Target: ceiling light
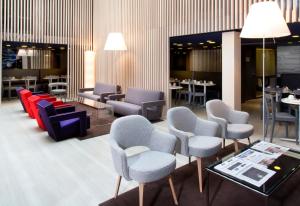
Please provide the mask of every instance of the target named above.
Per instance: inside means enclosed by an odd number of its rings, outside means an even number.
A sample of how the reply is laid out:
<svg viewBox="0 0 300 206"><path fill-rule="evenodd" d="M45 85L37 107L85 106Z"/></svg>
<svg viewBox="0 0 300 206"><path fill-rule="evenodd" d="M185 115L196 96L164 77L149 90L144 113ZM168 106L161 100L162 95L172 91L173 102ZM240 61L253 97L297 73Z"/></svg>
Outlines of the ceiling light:
<svg viewBox="0 0 300 206"><path fill-rule="evenodd" d="M300 36L298 35L293 35L292 38L299 38Z"/></svg>
<svg viewBox="0 0 300 206"><path fill-rule="evenodd" d="M174 43L172 44L176 46L177 44L178 43Z"/></svg>
<svg viewBox="0 0 300 206"><path fill-rule="evenodd" d="M194 47L189 47L186 49L192 50L193 48Z"/></svg>
<svg viewBox="0 0 300 206"><path fill-rule="evenodd" d="M207 42L210 44L215 44L216 42L208 40Z"/></svg>
<svg viewBox="0 0 300 206"><path fill-rule="evenodd" d="M60 47L60 50L64 50L66 48L64 47Z"/></svg>
<svg viewBox="0 0 300 206"><path fill-rule="evenodd" d="M6 47L11 47L11 45L7 44Z"/></svg>
<svg viewBox="0 0 300 206"><path fill-rule="evenodd" d="M204 49L208 48L208 46L203 46Z"/></svg>
<svg viewBox="0 0 300 206"><path fill-rule="evenodd" d="M20 47L24 48L27 48L27 45L23 45Z"/></svg>
<svg viewBox="0 0 300 206"><path fill-rule="evenodd" d="M183 46L183 44L177 44L178 48L179 47Z"/></svg>
<svg viewBox="0 0 300 206"><path fill-rule="evenodd" d="M48 49L52 49L51 45L50 47L49 45Z"/></svg>
<svg viewBox="0 0 300 206"><path fill-rule="evenodd" d="M200 41L199 45L203 45L205 43L201 42Z"/></svg>
<svg viewBox="0 0 300 206"><path fill-rule="evenodd" d="M187 42L187 45L191 45L193 44L189 42L188 44Z"/></svg>
<svg viewBox="0 0 300 206"><path fill-rule="evenodd" d="M181 50L184 48L180 47L177 49Z"/></svg>

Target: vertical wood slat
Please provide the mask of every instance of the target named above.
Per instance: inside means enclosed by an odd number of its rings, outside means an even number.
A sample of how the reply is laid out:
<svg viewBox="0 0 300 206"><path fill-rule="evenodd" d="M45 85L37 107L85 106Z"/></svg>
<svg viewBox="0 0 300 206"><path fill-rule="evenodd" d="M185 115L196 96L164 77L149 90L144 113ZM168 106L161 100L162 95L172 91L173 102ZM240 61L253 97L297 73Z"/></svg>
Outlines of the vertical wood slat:
<svg viewBox="0 0 300 206"><path fill-rule="evenodd" d="M220 0L216 1L206 0L123 0L108 0L104 1L94 0L94 26L93 35L95 48L97 48L96 57L96 80L111 83L119 83L125 92L128 87L139 87L164 91L167 99L169 92L168 88L169 68L169 36L187 35L197 33L210 32L242 28L245 19L248 13L250 5L259 0ZM114 31L123 32L128 49L128 51L115 54L103 51L103 47L108 33ZM299 21L299 0L277 0L287 21ZM121 64L118 62L123 55L129 57L123 60ZM118 16L122 14L123 19ZM115 14L117 9L118 15ZM98 28L100 24L102 28ZM126 71L125 75L122 71Z"/></svg>
<svg viewBox="0 0 300 206"><path fill-rule="evenodd" d="M2 45L2 41L14 41L40 43L59 44L67 44L68 50L67 60L68 64L67 70L70 77L68 81L72 80L69 90L69 95L75 95L79 87L83 85L83 73L84 69L83 58L84 50L93 49L93 40L92 36L93 20L93 11L92 4L93 0L1 0L1 18L0 43ZM44 67L50 64L46 60L32 58L35 67ZM2 82L2 65L0 61L0 82ZM4 22L2 25L2 17ZM0 54L2 54L2 46L1 51Z"/></svg>

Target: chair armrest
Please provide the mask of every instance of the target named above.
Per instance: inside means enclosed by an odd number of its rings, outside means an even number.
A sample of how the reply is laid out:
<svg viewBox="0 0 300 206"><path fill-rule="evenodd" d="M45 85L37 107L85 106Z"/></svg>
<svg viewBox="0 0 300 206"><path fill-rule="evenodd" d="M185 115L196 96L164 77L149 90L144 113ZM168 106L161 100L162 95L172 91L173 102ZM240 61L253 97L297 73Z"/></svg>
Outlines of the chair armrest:
<svg viewBox="0 0 300 206"><path fill-rule="evenodd" d="M101 93L100 96L100 100L103 101L107 100L109 98L105 99L105 97L108 97L109 95L113 95L116 93L112 92L107 92L105 93Z"/></svg>
<svg viewBox="0 0 300 206"><path fill-rule="evenodd" d="M90 91L94 91L94 88L80 88L79 91L81 93Z"/></svg>
<svg viewBox="0 0 300 206"><path fill-rule="evenodd" d="M232 123L240 124L244 124L248 123L249 115L247 112L233 110L229 112L228 118L231 124Z"/></svg>
<svg viewBox="0 0 300 206"><path fill-rule="evenodd" d="M157 106L157 107L161 107L165 105L165 100L158 100L156 101L142 102L142 115L145 117L147 117L147 108Z"/></svg>
<svg viewBox="0 0 300 206"><path fill-rule="evenodd" d="M150 144L148 145L151 150L163 152L168 153L173 153L175 148L176 140L177 140L175 136L162 131L154 130L152 133L150 140Z"/></svg>
<svg viewBox="0 0 300 206"><path fill-rule="evenodd" d="M55 122L67 120L73 118L78 118L82 119L86 118L87 114L86 116L86 111L79 111L75 112L72 112L60 114L48 117L51 122Z"/></svg>
<svg viewBox="0 0 300 206"><path fill-rule="evenodd" d="M125 94L114 94L106 96L108 97L108 100L117 100L117 101L122 99L125 98Z"/></svg>
<svg viewBox="0 0 300 206"><path fill-rule="evenodd" d="M115 168L117 173L121 176L128 180L130 180L129 173L128 165L127 161L127 157L125 151L120 147L119 146L114 139L110 138L109 140L111 151L113 162Z"/></svg>
<svg viewBox="0 0 300 206"><path fill-rule="evenodd" d="M195 136L193 133L181 131L170 125L169 126L169 131L171 134L176 136L180 141L181 145L181 149L180 153L184 155L189 156L188 141L190 137Z"/></svg>
<svg viewBox="0 0 300 206"><path fill-rule="evenodd" d="M225 138L227 135L227 125L228 123L226 119L214 116L215 115L210 114L209 116L208 114L208 120L218 123L219 127L218 125L219 129L218 127L218 132L217 136L219 136L223 138Z"/></svg>
<svg viewBox="0 0 300 206"><path fill-rule="evenodd" d="M71 112L75 112L75 106L67 106L65 107L55 108L57 114L67 113Z"/></svg>
<svg viewBox="0 0 300 206"><path fill-rule="evenodd" d="M199 118L198 117L196 123L195 132L194 130L195 135L210 136L214 136L214 137L218 136L218 131L219 127L218 123L217 123L213 121L204 120Z"/></svg>

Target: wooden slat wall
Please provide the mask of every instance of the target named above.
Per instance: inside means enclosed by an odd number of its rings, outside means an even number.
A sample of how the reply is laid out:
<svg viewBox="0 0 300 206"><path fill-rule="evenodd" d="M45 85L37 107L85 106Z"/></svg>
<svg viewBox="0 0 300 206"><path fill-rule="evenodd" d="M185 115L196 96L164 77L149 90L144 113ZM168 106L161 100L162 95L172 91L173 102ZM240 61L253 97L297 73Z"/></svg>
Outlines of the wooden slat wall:
<svg viewBox="0 0 300 206"><path fill-rule="evenodd" d="M140 87L148 89L160 90L164 91L167 98L169 92L168 88L169 68L169 37L174 36L216 31L238 29L242 28L245 19L251 4L263 0L220 0L216 1L208 0L94 0L94 46L96 53L96 81L120 84L125 91L128 87ZM109 32L123 32L128 49L128 51L123 52L108 52L103 50L106 37ZM300 20L299 11L299 0L276 0L280 6L287 21L290 22L297 22Z"/></svg>
<svg viewBox="0 0 300 206"><path fill-rule="evenodd" d="M0 42L2 46L2 41L9 41L30 42L56 44L68 44L68 72L70 85L68 94L73 95L77 93L78 88L83 86L83 79L84 62L83 55L85 50L93 50L93 0L1 0L1 15Z"/></svg>

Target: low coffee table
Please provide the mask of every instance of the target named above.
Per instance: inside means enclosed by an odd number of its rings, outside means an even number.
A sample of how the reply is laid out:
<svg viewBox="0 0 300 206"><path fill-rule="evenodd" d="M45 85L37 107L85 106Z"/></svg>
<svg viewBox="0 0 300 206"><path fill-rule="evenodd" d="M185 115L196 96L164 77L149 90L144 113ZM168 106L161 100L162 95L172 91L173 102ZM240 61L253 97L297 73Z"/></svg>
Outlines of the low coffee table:
<svg viewBox="0 0 300 206"><path fill-rule="evenodd" d="M96 117L97 119L101 118L101 116L106 115L110 117L114 117L114 111L112 106L98 101L87 99L80 97L74 97L72 98L68 98L68 101L74 102L76 104L73 106L78 107L79 107L78 104L81 104L89 106L95 108L97 111ZM101 115L100 114L101 111ZM89 113L88 115L90 115Z"/></svg>
<svg viewBox="0 0 300 206"><path fill-rule="evenodd" d="M256 188L256 186L238 178L234 176L229 175L216 169L215 167L220 164L233 157L248 149L261 141L257 141L243 149L240 153L232 153L226 156L220 160L206 167L208 173L207 180L206 201L207 205L210 205L209 198L209 176L213 174L219 176L225 180L233 182L242 187L246 188L250 191L254 192L262 196L265 200L264 204L267 206L269 203L269 199L272 194L276 190L296 172L300 169L300 152L291 149L286 152L276 159L272 164L268 166L268 169L275 171L276 173L261 186Z"/></svg>

